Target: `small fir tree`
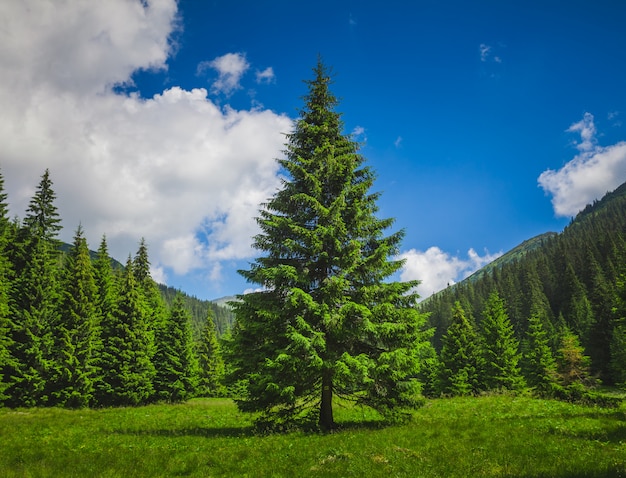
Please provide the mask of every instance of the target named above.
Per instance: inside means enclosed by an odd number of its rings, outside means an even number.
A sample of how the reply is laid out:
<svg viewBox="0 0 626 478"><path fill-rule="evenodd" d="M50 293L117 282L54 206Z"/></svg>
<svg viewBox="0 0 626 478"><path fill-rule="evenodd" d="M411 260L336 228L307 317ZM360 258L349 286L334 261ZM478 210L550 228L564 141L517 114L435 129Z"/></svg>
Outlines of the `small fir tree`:
<svg viewBox="0 0 626 478"><path fill-rule="evenodd" d="M498 294L494 292L489 297L486 304L481 325L483 342L482 350L484 371L484 382L487 389L494 390L506 389L511 390L521 390L525 385L519 364L520 358L519 343L515 337L512 326L505 308L505 304Z"/></svg>
<svg viewBox="0 0 626 478"><path fill-rule="evenodd" d="M223 384L225 376L225 365L222 355L220 343L217 337L215 324L211 310L209 310L207 316L206 324L203 330L198 347L199 379L198 394L201 396L216 397L223 396L226 392Z"/></svg>
<svg viewBox="0 0 626 478"><path fill-rule="evenodd" d="M558 381L557 369L557 365L545 331L543 327L542 320L536 315L531 315L528 322L528 327L523 356L524 373L528 386L532 388L534 392L541 396L551 396Z"/></svg>
<svg viewBox="0 0 626 478"><path fill-rule="evenodd" d="M482 387L481 370L481 357L478 338L473 325L468 319L460 303L456 302L454 306L452 320L445 334L442 338L442 348L440 354L440 377L439 381L442 393L446 395L468 395L478 393Z"/></svg>
<svg viewBox="0 0 626 478"><path fill-rule="evenodd" d="M578 336L569 330L565 330L561 338L561 345L558 351L557 364L558 362L558 370L560 381L563 386L568 386L572 384L581 384L586 386L595 383L590 375L590 358L584 354L584 349L581 345Z"/></svg>

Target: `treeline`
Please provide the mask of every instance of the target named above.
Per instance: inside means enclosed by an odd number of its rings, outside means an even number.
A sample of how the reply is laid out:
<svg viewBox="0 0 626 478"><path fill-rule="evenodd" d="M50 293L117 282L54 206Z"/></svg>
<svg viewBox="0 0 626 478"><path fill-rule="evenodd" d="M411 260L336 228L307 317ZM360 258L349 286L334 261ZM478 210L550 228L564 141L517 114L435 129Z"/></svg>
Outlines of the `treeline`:
<svg viewBox="0 0 626 478"><path fill-rule="evenodd" d="M511 337L518 345L519 365L528 371L532 354L543 353L542 358L531 359L547 361L543 366L544 378L558 376L558 366L575 356L581 368L575 372L561 370L560 383L567 385L570 380L563 377L580 374L580 383L626 385L626 183L581 212L561 233L547 237L541 246L476 278L470 278L443 291L426 300L420 307L422 311L430 313L429 320L434 332L433 343L441 358L440 366L444 367L453 342L467 340L455 338L460 327L468 337L477 336L478 347L487 346L494 338L480 337L490 320L493 296L495 292L511 325ZM535 370L524 378L533 386L538 386L533 378L539 371ZM440 384L439 391L451 392L454 387ZM466 385L476 392L477 384ZM478 388L490 388L484 381ZM456 354L462 354L459 344Z"/></svg>
<svg viewBox="0 0 626 478"><path fill-rule="evenodd" d="M158 401L178 402L194 396L222 394L221 381L224 371L216 329L210 309L205 310L204 326L196 326L196 338L193 333L191 316L182 294L175 294L168 303L151 276L147 246L143 238L134 257L129 256L124 267L114 267L108 252L106 237L102 238L97 254L92 259L81 225L77 227L71 247L64 253L58 238L61 227L50 176L46 169L22 220L8 218L7 194L0 174L0 404L8 407L62 406L71 408L137 405Z"/></svg>

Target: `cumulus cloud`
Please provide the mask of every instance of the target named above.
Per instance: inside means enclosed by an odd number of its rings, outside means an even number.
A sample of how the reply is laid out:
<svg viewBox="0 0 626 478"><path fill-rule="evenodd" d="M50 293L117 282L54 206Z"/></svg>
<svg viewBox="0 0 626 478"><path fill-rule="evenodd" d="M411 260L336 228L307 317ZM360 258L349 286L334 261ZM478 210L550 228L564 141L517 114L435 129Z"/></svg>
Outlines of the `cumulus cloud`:
<svg viewBox="0 0 626 478"><path fill-rule="evenodd" d="M0 64L4 65L0 81L0 162L12 215L22 216L45 168L49 168L64 229L62 239L69 240L80 222L93 249L105 233L112 256L122 260L135 251L140 237L147 238L155 278L166 280L168 274L184 274L202 267L218 279L221 261L250 257L250 239L258 230L255 220L259 203L271 196L279 185L276 161L284 144L284 133L291 129L291 118L264 109L238 110L214 104L203 88L187 90L174 86L150 98L117 92L112 86L131 82L132 73L139 69L164 69L172 48L170 37L178 25L176 0L129 1L125 0L55 2L42 0L0 2L0 18L11 18L0 27ZM219 72L218 87L222 91L234 91L248 66L244 56L235 52L215 59L210 65Z"/></svg>
<svg viewBox="0 0 626 478"><path fill-rule="evenodd" d="M217 94L221 93L229 96L236 90L241 88L240 82L242 77L250 67L245 55L241 53L228 53L209 61L205 61L200 63L197 68L197 72L200 74L204 72L208 69L212 69L218 72L218 77L213 83L211 87L211 92Z"/></svg>
<svg viewBox="0 0 626 478"><path fill-rule="evenodd" d="M502 255L502 253L490 254L485 250L485 255L481 256L473 249L468 250L467 259L455 256L443 251L438 247L433 246L425 251L412 249L399 255L405 262L399 278L404 281L415 280L421 281L417 289L421 298L425 298L465 278Z"/></svg>
<svg viewBox="0 0 626 478"><path fill-rule="evenodd" d="M622 141L610 146L600 146L597 141L595 124L593 115L586 112L582 120L572 125L565 131L580 134L580 142L574 143L579 153L559 170L546 170L538 177L538 182L545 192L552 195L552 202L556 216L573 217L588 204L601 197L607 192L616 188L626 180L626 142Z"/></svg>
<svg viewBox="0 0 626 478"><path fill-rule="evenodd" d="M492 47L486 44L482 43L479 46L480 58L482 62L486 62L489 56L492 49Z"/></svg>

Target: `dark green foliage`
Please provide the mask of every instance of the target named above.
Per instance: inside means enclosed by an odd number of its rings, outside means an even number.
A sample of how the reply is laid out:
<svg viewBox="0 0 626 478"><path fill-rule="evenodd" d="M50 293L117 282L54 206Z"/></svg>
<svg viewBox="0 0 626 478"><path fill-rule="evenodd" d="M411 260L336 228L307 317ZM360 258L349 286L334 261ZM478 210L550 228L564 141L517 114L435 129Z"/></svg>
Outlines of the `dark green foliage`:
<svg viewBox="0 0 626 478"><path fill-rule="evenodd" d="M156 352L154 358L156 373L154 381L155 398L169 402L181 402L193 396L197 386L198 372L198 364L194 353L190 314L184 308L182 295L178 295L174 301L165 321L156 331Z"/></svg>
<svg viewBox="0 0 626 478"><path fill-rule="evenodd" d="M234 304L238 325L233 332L233 376L248 383L247 395L237 402L242 410L262 412L262 418L274 423L306 417L328 430L334 426L332 400L334 395L347 396L392 416L393 411L419 404L419 384L416 380L424 341L424 317L415 310L416 295L409 293L416 283L385 282L402 264L388 258L398 253L402 232L383 235L394 220L376 218L378 194L369 192L375 176L358 153L358 145L342 132L343 124L335 108L338 102L329 89L331 79L323 64L318 61L302 111L292 133L287 135L286 158L279 161L287 177L282 188L264 206L258 219L262 231L255 239L254 246L265 255L256 259L249 270L241 272L249 281L264 287L263 291L240 296L241 302Z"/></svg>
<svg viewBox="0 0 626 478"><path fill-rule="evenodd" d="M90 404L94 394L97 369L97 353L100 349L98 302L98 291L94 276L94 272L86 240L80 225L76 232L73 245L66 257L66 264L63 276L60 320L55 330L55 350L59 374L54 381L54 402L66 407L84 407Z"/></svg>
<svg viewBox="0 0 626 478"><path fill-rule="evenodd" d="M129 258L123 273L119 278L116 302L111 315L111 323L103 327L102 379L99 404L107 406L136 405L146 402L153 394L152 381L156 373L151 358L152 339L149 334L145 308L142 295L135 280L131 259Z"/></svg>
<svg viewBox="0 0 626 478"><path fill-rule="evenodd" d="M612 356L620 353L620 346L610 344L620 339L614 339L614 311L618 293L616 288L626 257L626 183L582 211L562 233L545 235L531 248L519 248L514 256L499 261L484 271L429 298L420 307L421 311L430 313L429 323L436 328L433 344L439 351L441 347L441 338L451 320L452 306L456 300L461 302L469 315L478 316L490 294L496 290L506 303L515 335L519 340L526 336L529 316L540 320L549 345L554 353L560 346L560 334L567 328L575 333L591 359L590 373L609 385L622 380L622 369L616 366Z"/></svg>
<svg viewBox="0 0 626 478"><path fill-rule="evenodd" d="M540 396L550 396L554 390L554 387L557 382L557 366L544 329L542 320L536 315L531 315L528 322L527 336L524 343L523 360L523 368L528 386Z"/></svg>
<svg viewBox="0 0 626 478"><path fill-rule="evenodd" d="M4 178L0 172L0 405L9 397L4 393L9 386L11 378L10 375L11 371L15 369L16 364L11 354L14 344L11 332L13 323L11 323L9 302L10 298L10 289L13 273L11 264L7 257L7 247L12 238L13 232L12 228L7 216L8 214L7 195L4 189Z"/></svg>
<svg viewBox="0 0 626 478"><path fill-rule="evenodd" d="M29 406L44 405L48 403L52 386L52 378L57 376L58 372L54 358L54 328L58 325L60 292L58 283L59 267L59 258L57 233L60 229L60 221L54 201L55 197L48 171L46 170L29 205L23 224L17 232L16 240L12 246L9 254L13 261L16 276L13 282L11 293L12 319L11 336L12 346L10 351L13 358L14 368L9 371L11 382L8 392L10 396L6 403L12 406Z"/></svg>
<svg viewBox="0 0 626 478"><path fill-rule="evenodd" d="M456 302L454 308L451 323L442 339L442 348L440 353L439 384L441 393L445 395L468 395L477 393L481 390L483 381L482 372L482 360L478 337L473 325L467 317L460 303Z"/></svg>
<svg viewBox="0 0 626 478"><path fill-rule="evenodd" d="M484 372L484 384L488 390L521 390L525 385L519 365L520 358L519 343L514 336L512 327L503 301L497 293L492 293L487 300L481 325L482 333L482 353Z"/></svg>
<svg viewBox="0 0 626 478"><path fill-rule="evenodd" d="M217 338L216 329L212 314L209 312L205 320L205 325L198 345L199 377L198 396L216 397L223 396L226 392L223 383L225 375L225 366L221 351L220 343Z"/></svg>

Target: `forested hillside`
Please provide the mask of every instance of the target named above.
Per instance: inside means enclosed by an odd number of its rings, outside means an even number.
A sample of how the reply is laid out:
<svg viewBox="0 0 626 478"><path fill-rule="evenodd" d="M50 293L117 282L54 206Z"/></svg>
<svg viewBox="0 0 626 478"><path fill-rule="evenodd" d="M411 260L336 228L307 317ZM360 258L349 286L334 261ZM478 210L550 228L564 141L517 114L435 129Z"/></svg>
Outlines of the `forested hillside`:
<svg viewBox="0 0 626 478"><path fill-rule="evenodd" d="M489 295L496 291L503 301L517 340L528 347L528 336L534 321L538 320L545 333L552 352L557 356L566 336L578 343L591 360L591 373L607 384L625 382L626 366L624 347L626 343L624 320L626 291L624 283L626 269L626 183L600 200L587 206L560 234L541 235L539 244L527 251L508 258L426 300L421 306L422 310L430 313L429 321L435 330L433 342L437 350L441 350L446 334L455 314L455 307L460 307L478 331L485 319L484 311Z"/></svg>

